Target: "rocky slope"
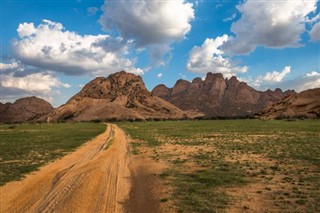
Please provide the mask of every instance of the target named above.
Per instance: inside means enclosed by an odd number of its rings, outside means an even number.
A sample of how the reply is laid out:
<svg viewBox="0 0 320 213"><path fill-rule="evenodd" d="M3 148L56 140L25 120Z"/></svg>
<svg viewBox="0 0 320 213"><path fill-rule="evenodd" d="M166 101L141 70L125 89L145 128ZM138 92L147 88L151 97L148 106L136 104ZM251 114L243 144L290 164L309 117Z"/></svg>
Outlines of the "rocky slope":
<svg viewBox="0 0 320 213"><path fill-rule="evenodd" d="M198 116L200 114L185 112L166 101L158 97L153 96L146 88L140 76L138 76L122 71L111 75L106 78L102 77L98 77L87 84L79 93L74 96L65 104L58 108L48 115L47 120L48 122L69 121L87 121L98 120L102 121L107 120L129 120L162 119L174 119Z"/></svg>
<svg viewBox="0 0 320 213"><path fill-rule="evenodd" d="M294 94L286 98L275 104L271 104L264 109L259 115L259 117L264 119L285 118L303 117L306 118L320 118L320 88L316 88L318 89L313 89L307 90L297 94Z"/></svg>
<svg viewBox="0 0 320 213"><path fill-rule="evenodd" d="M222 74L217 73L217 74L208 73L204 81L200 78L196 78L191 82L184 80L178 80L173 88L169 88L164 85L158 85L152 90L152 94L168 101L183 110L192 110L204 113L208 117L237 117L252 116L256 113L260 112L267 104L274 103L291 94L296 93L293 91L282 92L279 88L274 91L268 90L264 92L257 91L244 82L240 82L236 77L232 77L229 79L225 79Z"/></svg>
<svg viewBox="0 0 320 213"><path fill-rule="evenodd" d="M5 103L7 104L0 103L0 123L20 123L33 121L50 112L54 109L51 105L51 104L44 100L36 97L25 97L27 98L22 98L17 100L13 103Z"/></svg>

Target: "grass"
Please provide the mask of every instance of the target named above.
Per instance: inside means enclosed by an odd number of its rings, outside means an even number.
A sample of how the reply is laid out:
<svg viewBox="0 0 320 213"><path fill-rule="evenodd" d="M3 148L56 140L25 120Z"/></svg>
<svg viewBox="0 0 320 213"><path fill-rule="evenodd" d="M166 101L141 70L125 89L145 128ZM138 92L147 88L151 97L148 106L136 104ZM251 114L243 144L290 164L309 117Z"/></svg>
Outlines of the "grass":
<svg viewBox="0 0 320 213"><path fill-rule="evenodd" d="M134 123L122 122L118 124L134 139L132 143L135 154L142 154L141 149L148 149L153 150L153 159L164 162L169 168L159 176L174 189L172 193L164 196L177 204L175 210L179 212L222 212L228 209L252 209L256 205L267 205L257 203L249 206L248 201L243 203L241 196L250 199L261 195L261 200L269 200L271 206L268 211L289 212L316 212L320 207L320 120L288 121L276 120L272 121L250 120L216 120L214 121L179 121L145 122ZM256 186L260 188L253 188L249 186Z"/></svg>
<svg viewBox="0 0 320 213"><path fill-rule="evenodd" d="M21 179L26 174L36 170L41 166L47 163L63 156L104 131L107 125L100 123L62 123L60 124L33 124L11 125L0 125L0 185L3 185L8 182Z"/></svg>

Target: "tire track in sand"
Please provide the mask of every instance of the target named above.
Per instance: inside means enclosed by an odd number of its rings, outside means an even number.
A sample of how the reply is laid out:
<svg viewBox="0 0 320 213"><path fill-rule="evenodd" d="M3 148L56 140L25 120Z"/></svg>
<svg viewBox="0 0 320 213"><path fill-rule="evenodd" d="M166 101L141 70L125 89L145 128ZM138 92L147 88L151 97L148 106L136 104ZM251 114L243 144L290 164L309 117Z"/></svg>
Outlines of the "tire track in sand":
<svg viewBox="0 0 320 213"><path fill-rule="evenodd" d="M131 176L129 167L131 163L130 152L124 132L115 125L110 124L105 132L97 137L74 152L54 162L43 167L39 171L29 175L22 181L8 183L4 186L0 188L0 212L113 212L124 212L124 203L128 198L131 187Z"/></svg>

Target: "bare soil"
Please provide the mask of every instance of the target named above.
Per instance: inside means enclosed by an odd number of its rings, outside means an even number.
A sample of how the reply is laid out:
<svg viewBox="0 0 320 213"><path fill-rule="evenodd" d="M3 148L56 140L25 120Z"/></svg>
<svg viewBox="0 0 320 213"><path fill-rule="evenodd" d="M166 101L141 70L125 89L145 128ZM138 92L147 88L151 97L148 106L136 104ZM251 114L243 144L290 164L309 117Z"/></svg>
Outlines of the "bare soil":
<svg viewBox="0 0 320 213"><path fill-rule="evenodd" d="M56 161L41 168L40 170L29 175L24 180L9 183L0 188L0 212L111 212L160 212L158 199L155 192L158 186L154 183L155 179L150 172L146 165L139 165L144 162L142 160L134 162L125 133L115 125L109 125L106 131L74 152Z"/></svg>

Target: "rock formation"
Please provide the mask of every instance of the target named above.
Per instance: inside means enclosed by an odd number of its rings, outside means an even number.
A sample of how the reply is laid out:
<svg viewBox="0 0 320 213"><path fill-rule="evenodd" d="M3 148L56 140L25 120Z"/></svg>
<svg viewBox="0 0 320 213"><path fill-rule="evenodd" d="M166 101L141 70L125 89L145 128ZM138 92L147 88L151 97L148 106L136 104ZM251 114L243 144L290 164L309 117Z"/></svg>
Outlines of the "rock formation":
<svg viewBox="0 0 320 213"><path fill-rule="evenodd" d="M277 103L271 104L266 107L259 115L259 117L264 119L285 118L320 118L320 88L312 89L301 92L297 94L293 94Z"/></svg>
<svg viewBox="0 0 320 213"><path fill-rule="evenodd" d="M134 120L157 119L176 119L199 116L199 114L188 112L184 112L170 103L158 97L152 95L146 88L141 77L122 71L111 75L106 78L102 77L98 77L87 84L79 93L74 96L65 104L58 108L48 115L47 120L48 122L69 121L91 121L96 120L100 121L111 120Z"/></svg>
<svg viewBox="0 0 320 213"><path fill-rule="evenodd" d="M0 123L21 123L28 122L36 120L42 116L43 116L50 112L54 109L51 105L51 104L44 100L36 97L25 97L27 98L22 98L17 100L13 103L5 103L7 104L0 103Z"/></svg>
<svg viewBox="0 0 320 213"><path fill-rule="evenodd" d="M241 82L234 76L229 79L225 79L222 74L218 73L216 74L208 73L204 81L200 78L196 78L191 82L184 80L178 80L173 88L168 88L164 85L158 85L152 90L152 94L168 101L183 110L191 110L204 113L208 117L238 117L253 116L254 114L259 112L268 104L276 102L289 95L296 93L293 91L282 92L279 88L274 91L269 90L262 92L256 90L249 86L245 82Z"/></svg>

